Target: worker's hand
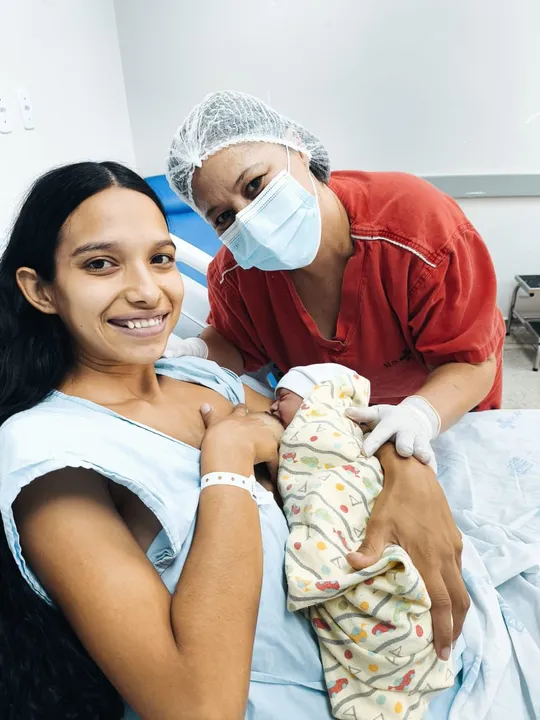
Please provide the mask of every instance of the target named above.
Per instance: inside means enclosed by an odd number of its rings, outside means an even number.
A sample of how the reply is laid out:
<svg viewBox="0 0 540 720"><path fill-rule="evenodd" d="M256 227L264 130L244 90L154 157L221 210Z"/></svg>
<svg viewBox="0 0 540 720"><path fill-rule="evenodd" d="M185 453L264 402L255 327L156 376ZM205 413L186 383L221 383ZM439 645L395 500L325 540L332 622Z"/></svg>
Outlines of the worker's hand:
<svg viewBox="0 0 540 720"><path fill-rule="evenodd" d="M454 522L444 494L432 470L413 459L404 460L397 456L392 446L386 444L379 454L385 476L383 489L377 499L367 525L365 538L358 551L347 556L348 563L356 570L361 570L375 563L389 544L396 544L403 548L409 555L423 579L430 598L435 648L439 657L444 660L449 658L452 643L460 634L470 603L461 575L462 537Z"/></svg>
<svg viewBox="0 0 540 720"><path fill-rule="evenodd" d="M407 398L397 406L389 405L378 405L364 408L354 407L347 410L347 415L356 422L368 424L373 430L365 440L363 450L366 457L371 457L385 442L390 441L395 443L396 451L403 457L409 457L413 455L421 462L431 466L436 473L435 457L430 441L439 435L441 423L440 417L430 403L420 396L412 396Z"/></svg>
<svg viewBox="0 0 540 720"><path fill-rule="evenodd" d="M208 356L208 347L202 339L197 337L183 339L174 334L171 334L168 341L162 356L167 359L187 356L191 356L206 359Z"/></svg>

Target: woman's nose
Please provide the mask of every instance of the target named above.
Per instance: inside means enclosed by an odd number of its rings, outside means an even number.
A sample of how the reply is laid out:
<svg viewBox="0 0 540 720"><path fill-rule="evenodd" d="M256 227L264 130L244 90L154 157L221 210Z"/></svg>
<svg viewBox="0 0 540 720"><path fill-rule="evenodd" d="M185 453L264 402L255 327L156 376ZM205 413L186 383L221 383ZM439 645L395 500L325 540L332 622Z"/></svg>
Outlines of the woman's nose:
<svg viewBox="0 0 540 720"><path fill-rule="evenodd" d="M161 289L156 278L149 268L134 270L129 276L125 294L128 301L133 304L143 304L150 307L154 307L158 305L161 297Z"/></svg>

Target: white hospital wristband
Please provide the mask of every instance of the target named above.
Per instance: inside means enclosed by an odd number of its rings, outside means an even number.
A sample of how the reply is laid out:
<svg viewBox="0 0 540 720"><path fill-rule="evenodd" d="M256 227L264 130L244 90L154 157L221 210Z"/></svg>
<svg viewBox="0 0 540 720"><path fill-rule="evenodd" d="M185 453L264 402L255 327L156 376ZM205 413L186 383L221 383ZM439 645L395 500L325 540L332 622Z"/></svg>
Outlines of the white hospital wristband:
<svg viewBox="0 0 540 720"><path fill-rule="evenodd" d="M201 479L201 491L209 487L219 485L226 485L240 488L248 491L252 498L257 502L256 483L255 477L252 475L248 477L239 474L228 472L214 472L204 475Z"/></svg>

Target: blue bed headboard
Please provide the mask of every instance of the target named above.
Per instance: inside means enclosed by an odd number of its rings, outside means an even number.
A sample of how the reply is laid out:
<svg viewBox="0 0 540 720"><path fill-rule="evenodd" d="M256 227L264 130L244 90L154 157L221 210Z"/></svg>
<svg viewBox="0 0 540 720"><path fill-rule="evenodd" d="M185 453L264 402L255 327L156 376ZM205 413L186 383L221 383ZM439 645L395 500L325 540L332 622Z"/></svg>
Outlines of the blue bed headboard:
<svg viewBox="0 0 540 720"><path fill-rule="evenodd" d="M202 250L213 257L221 246L220 242L213 228L208 224L173 192L167 182L165 175L158 175L145 178L159 197L165 209L168 219L170 232ZM183 273L206 286L206 278L196 271L180 262L179 267Z"/></svg>

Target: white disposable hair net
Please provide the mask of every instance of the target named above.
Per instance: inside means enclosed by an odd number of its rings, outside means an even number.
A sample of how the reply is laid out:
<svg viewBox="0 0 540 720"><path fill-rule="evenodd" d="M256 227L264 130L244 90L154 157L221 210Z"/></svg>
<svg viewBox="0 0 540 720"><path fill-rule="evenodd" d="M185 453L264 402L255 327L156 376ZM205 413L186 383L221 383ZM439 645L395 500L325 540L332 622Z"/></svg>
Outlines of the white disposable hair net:
<svg viewBox="0 0 540 720"><path fill-rule="evenodd" d="M192 191L192 181L195 170L201 167L203 161L222 149L234 144L249 142L262 142L279 144L307 154L310 161L310 169L317 179L327 183L330 176L330 163L327 150L317 138L304 128L273 110L262 101L248 94L232 91L221 91L210 94L192 110L176 132L170 147L167 165L167 178L171 187L183 200L196 209Z"/></svg>

